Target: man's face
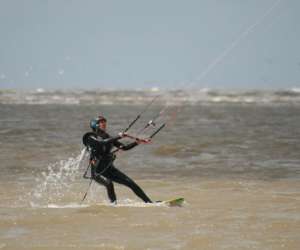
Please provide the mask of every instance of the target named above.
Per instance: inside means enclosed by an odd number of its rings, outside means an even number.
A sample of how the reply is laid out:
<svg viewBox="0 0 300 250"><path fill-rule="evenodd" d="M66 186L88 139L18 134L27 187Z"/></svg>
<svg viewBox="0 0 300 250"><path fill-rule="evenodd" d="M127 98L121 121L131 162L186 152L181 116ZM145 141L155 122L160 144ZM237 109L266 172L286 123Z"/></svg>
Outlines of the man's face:
<svg viewBox="0 0 300 250"><path fill-rule="evenodd" d="M106 129L107 124L106 120L100 120L99 123L99 127L100 129L105 131Z"/></svg>

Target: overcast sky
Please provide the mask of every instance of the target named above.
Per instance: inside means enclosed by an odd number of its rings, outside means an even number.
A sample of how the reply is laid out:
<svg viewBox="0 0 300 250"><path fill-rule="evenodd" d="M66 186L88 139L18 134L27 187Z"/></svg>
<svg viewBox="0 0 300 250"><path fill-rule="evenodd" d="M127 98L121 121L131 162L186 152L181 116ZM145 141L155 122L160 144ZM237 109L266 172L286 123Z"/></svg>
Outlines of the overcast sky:
<svg viewBox="0 0 300 250"><path fill-rule="evenodd" d="M149 88L153 87L168 88L182 86L187 82L191 87L226 89L288 88L300 86L300 14L300 0L283 0L279 2L272 0L156 0L117 1L84 0L0 0L0 88L19 89L28 89L43 88L47 89L134 88ZM203 77L202 73L227 50L226 56L222 57ZM243 34L252 26L251 32ZM265 18L261 19L271 7ZM229 48L234 44L234 48Z"/></svg>

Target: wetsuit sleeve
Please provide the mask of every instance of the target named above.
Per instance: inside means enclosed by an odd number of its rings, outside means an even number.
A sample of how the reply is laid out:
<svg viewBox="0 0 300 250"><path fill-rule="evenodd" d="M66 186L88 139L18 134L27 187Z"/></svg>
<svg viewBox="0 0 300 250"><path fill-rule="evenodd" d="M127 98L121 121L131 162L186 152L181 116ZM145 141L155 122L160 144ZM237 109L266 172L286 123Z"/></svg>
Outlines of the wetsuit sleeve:
<svg viewBox="0 0 300 250"><path fill-rule="evenodd" d="M131 143L130 143L126 145L121 149L125 150L129 150L133 148L139 144L137 142L133 142Z"/></svg>
<svg viewBox="0 0 300 250"><path fill-rule="evenodd" d="M89 147L97 149L97 148L102 146L104 144L113 144L118 141L118 140L122 138L118 136L117 137L113 137L102 140L103 139L99 140L95 134L91 133L88 133L83 136L83 142L85 146L89 146Z"/></svg>
<svg viewBox="0 0 300 250"><path fill-rule="evenodd" d="M114 146L118 148L127 151L125 150L129 150L133 148L139 144L137 142L133 142L126 145L118 141L115 141Z"/></svg>
<svg viewBox="0 0 300 250"><path fill-rule="evenodd" d="M115 137L108 138L103 140L103 142L108 144L113 143L114 144L118 142L118 140L119 140L123 137L117 136Z"/></svg>

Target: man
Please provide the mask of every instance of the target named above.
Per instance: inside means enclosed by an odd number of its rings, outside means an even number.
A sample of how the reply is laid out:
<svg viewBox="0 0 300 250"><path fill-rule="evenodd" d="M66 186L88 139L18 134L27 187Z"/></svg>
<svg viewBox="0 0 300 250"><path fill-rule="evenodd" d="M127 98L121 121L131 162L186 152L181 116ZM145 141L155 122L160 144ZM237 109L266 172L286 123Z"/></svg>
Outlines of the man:
<svg viewBox="0 0 300 250"><path fill-rule="evenodd" d="M117 198L115 192L113 182L119 183L124 185L128 187L140 198L146 203L150 203L152 202L148 196L144 192L135 182L126 175L116 168L113 163L116 157L112 150L114 146L119 150L129 150L142 143L149 143L151 140L142 140L136 139L136 141L126 145L118 141L125 136L121 132L120 135L116 137L112 137L106 132L107 122L103 116L100 116L90 121L90 126L94 132L87 132L83 137L83 142L85 146L89 149L90 153L91 174L91 178L100 184L105 186L107 190L108 196L112 203L116 203Z"/></svg>

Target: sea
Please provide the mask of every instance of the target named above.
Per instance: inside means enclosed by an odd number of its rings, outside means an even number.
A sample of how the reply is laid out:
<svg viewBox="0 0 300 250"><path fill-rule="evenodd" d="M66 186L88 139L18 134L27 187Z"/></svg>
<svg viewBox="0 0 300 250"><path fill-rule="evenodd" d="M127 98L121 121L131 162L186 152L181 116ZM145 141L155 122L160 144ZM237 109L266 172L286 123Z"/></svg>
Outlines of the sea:
<svg viewBox="0 0 300 250"><path fill-rule="evenodd" d="M129 249L205 249L253 249L274 250L279 249L296 250L300 248L300 88L283 90L245 91L231 91L203 89L189 91L177 90L168 91L152 90L56 90L48 91L41 89L30 91L0 90L0 249L18 250L23 249L110 249L114 250ZM165 127L153 137L150 144L140 145L129 151L116 152L115 166L135 181L153 201L184 197L185 201L180 207L170 207L163 203L145 204L127 187L115 183L118 202L110 204L104 187L82 177L88 166L89 154L82 143L82 136L90 130L89 125L90 119L103 114L108 120L108 133L115 135L124 130L139 114L140 117L127 132L135 137L147 138L161 125L165 123ZM144 129L150 119L155 124ZM125 138L121 141L128 144L130 140ZM82 200L87 191L86 199Z"/></svg>

